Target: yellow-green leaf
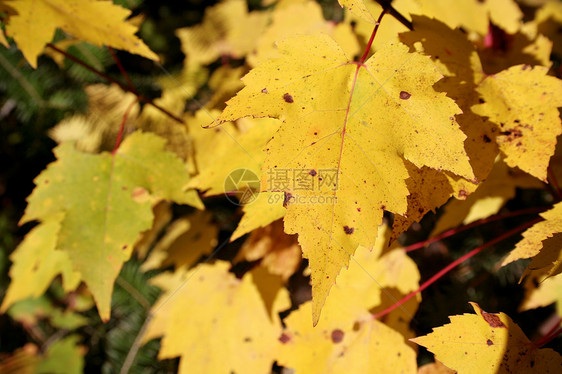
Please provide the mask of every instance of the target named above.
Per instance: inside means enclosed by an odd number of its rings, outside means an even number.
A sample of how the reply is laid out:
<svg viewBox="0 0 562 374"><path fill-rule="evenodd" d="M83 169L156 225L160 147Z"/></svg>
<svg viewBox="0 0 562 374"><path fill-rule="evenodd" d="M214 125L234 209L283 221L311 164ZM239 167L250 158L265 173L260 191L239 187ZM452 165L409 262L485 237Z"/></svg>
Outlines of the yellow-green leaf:
<svg viewBox="0 0 562 374"><path fill-rule="evenodd" d="M28 199L28 205L21 223L37 220L43 222L37 230L42 229L30 243L31 249L25 243L12 254L16 260L11 274L12 280L8 294L13 292L14 296L3 302L2 308L7 308L14 301L36 294L37 282L43 282L41 289L45 289L55 273L67 274L70 269L78 274L92 292L101 317L106 321L109 317L113 283L123 264L130 256L134 244L141 232L151 227L153 218L151 200L165 199L202 208L202 204L194 190L185 192L183 188L189 179L185 165L177 156L163 150L165 140L154 135L136 132L127 137L115 154L105 153L95 155L82 153L75 150L73 144L65 143L55 149L56 161L48 166L35 180L37 186ZM57 258L62 263L52 264L45 276L41 271L19 263L29 262L29 257L22 259L20 253L46 251L50 259ZM74 280L73 287L78 286Z"/></svg>
<svg viewBox="0 0 562 374"><path fill-rule="evenodd" d="M14 0L9 3L19 14L10 16L6 26L6 31L9 36L13 37L25 57L34 69L37 65L37 57L42 51L45 45L52 40L56 28L60 28L75 37L99 46L105 45L130 52L154 60L158 60L158 56L147 47L135 34L137 27L123 20L130 16L131 11L114 4L110 1L80 0Z"/></svg>

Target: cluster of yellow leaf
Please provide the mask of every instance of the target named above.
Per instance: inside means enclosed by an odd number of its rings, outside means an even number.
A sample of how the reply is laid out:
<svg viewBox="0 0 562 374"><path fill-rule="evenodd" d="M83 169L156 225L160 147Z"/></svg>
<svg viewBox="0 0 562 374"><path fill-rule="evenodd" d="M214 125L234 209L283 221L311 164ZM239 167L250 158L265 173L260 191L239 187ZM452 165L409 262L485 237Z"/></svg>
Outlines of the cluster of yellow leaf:
<svg viewBox="0 0 562 374"><path fill-rule="evenodd" d="M419 288L419 273L414 262L399 248L387 249L388 243L425 215L455 196L435 231L494 215L515 193L515 187L542 187L562 128L557 108L562 106L562 81L547 74L562 8L549 2L526 24L514 0L459 0L453 11L448 0L395 0L392 6L412 22L413 30L385 14L369 58L360 58L382 7L374 0L340 0L345 20L337 24L325 20L320 6L315 1L279 0L271 7L249 12L245 0L226 0L208 9L201 25L176 30L186 57L184 70L172 82L160 80L164 92L158 102L187 123L183 128L153 108L138 108L130 97L114 87L88 87L91 106L99 110L63 122L51 135L58 140L73 139L82 150L99 151L114 143L117 121L129 107L130 129L142 129L169 138L169 144L154 134L133 131L114 153L85 154L66 142L54 150L58 159L40 174L22 222L40 221L13 254L12 281L1 306L3 312L19 300L40 296L59 273L66 292L85 282L104 321L109 318L113 282L134 249L144 261L142 271L174 267L153 279L164 292L150 313L152 318L143 340L162 337L159 359L180 357L180 372L268 372L274 363L305 373L367 372L416 372L416 353L406 340L415 336L408 326L420 300L419 295L378 321L373 316ZM452 323L411 341L429 348L443 364L460 372L510 371L514 366L546 372L560 367L560 355L534 347L507 315L486 313L473 303L476 314L451 317ZM157 59L134 34L136 28L124 20L130 13L107 1L37 0L41 17L24 0L0 1L7 14L6 29L32 66L57 26L77 38ZM529 230L504 263L534 257L525 273L554 285L530 291L524 308L562 301L553 290L560 277L561 204L557 205ZM216 248L219 229L211 212L197 211L173 220L168 201L204 209L195 189L204 196L237 195L244 204L243 215L230 241L251 233L233 262L260 262L254 269L237 279L226 262L198 263ZM185 102L207 79L209 65L219 59L244 59L248 63L240 68L220 67L207 80L214 95L195 113L185 113ZM284 282L299 270L302 254L309 262L313 294L292 305ZM232 191L224 183L235 170L248 170L261 179ZM499 54L491 27L499 29L513 41ZM385 211L395 214L392 228L382 225ZM88 133L87 140L67 135L71 129ZM294 307L283 321L278 316Z"/></svg>
<svg viewBox="0 0 562 374"><path fill-rule="evenodd" d="M0 8L8 14L6 25L6 34L14 39L26 59L33 67L37 67L37 58L42 52L46 44L52 40L55 30L59 28L77 39L84 40L99 46L105 45L111 47L124 50L154 60L158 60L158 56L153 52L135 35L137 27L124 20L130 15L130 11L114 4L110 1L84 0L38 0L34 1L22 0L1 0Z"/></svg>

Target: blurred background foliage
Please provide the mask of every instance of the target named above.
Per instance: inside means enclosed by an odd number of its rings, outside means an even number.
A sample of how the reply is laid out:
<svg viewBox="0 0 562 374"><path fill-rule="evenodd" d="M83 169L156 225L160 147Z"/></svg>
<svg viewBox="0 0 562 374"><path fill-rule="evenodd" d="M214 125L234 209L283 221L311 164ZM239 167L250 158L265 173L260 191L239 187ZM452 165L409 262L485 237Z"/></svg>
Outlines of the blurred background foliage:
<svg viewBox="0 0 562 374"><path fill-rule="evenodd" d="M99 76L66 59L58 66L56 52L41 56L37 69L30 68L16 47L9 48L0 48L0 231L0 299L7 288L10 263L8 257L32 226L17 226L26 204L25 199L34 188L33 180L54 158L51 152L56 143L49 137L49 130L66 117L87 112L88 98L84 88L89 84L106 83ZM140 260L133 258L124 267L116 283L112 304L112 319L103 324L94 307L80 291L65 296L59 283L55 282L45 296L31 303L19 305L20 310L0 316L0 359L17 352L29 360L30 342L43 353L64 349L59 343L69 339L78 339L80 345L87 347L84 359L84 372L118 373L122 366L159 292L158 288L147 284L157 271L141 272ZM423 293L423 300L412 326L418 335L429 333L432 327L447 323L449 315L470 312L469 300L477 302L485 310L494 311L499 310L511 316L532 339L540 335L536 327L554 313L554 306L523 312L517 311L523 297L523 289L516 284L526 264L498 269L494 266L512 247L519 238L515 237L483 255L472 259L450 273ZM144 18L139 35L152 50L161 56L163 68L173 74L182 70L184 58L178 38L174 34L176 29L197 24L202 20L205 8L214 5L218 1L196 0L173 2L150 0L118 0L114 2L133 10L132 18L141 14ZM414 252L412 256L420 268L423 282L453 260L479 245L528 220L528 216L493 223L433 244L426 251ZM118 55L138 91L150 98L160 97L161 89L156 78L164 74L162 68L143 58L118 51ZM78 43L66 49L69 53L120 81L124 81L108 50L85 43ZM140 348L130 369L130 373L174 373L177 368L177 360L156 360L160 342L153 340ZM552 198L544 190L520 190L503 211L550 205ZM400 238L403 243L408 244L427 238L438 217L440 213L428 215ZM221 199L210 199L205 203L223 225L221 236L228 237L223 231L233 231L236 219ZM326 19L341 20L344 13L335 1L321 1ZM308 287L306 279L298 274L289 280L289 288L293 293L300 287ZM195 97L195 109L210 96L208 84L202 86ZM233 258L240 244L235 243L224 249L218 258ZM562 352L562 343L559 337L547 346ZM260 9L261 0L250 0L249 9ZM236 265L235 272L244 273L244 265ZM420 361L429 360L431 356L421 353ZM218 60L210 69L216 69L221 65ZM560 62L557 56L555 66Z"/></svg>

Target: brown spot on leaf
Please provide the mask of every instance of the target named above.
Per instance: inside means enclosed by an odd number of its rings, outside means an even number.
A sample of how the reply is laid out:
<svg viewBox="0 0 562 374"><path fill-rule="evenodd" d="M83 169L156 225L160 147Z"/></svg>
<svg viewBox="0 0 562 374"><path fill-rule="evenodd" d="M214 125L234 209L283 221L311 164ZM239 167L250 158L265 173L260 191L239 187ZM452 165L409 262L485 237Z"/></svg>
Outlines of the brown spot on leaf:
<svg viewBox="0 0 562 374"><path fill-rule="evenodd" d="M123 245L122 248L122 250L126 250L128 247L128 245Z"/></svg>
<svg viewBox="0 0 562 374"><path fill-rule="evenodd" d="M285 344L291 340L291 337L288 335L284 333L279 337L279 341L283 344Z"/></svg>
<svg viewBox="0 0 562 374"><path fill-rule="evenodd" d="M261 92L267 94L268 92L269 91L265 88L261 90Z"/></svg>
<svg viewBox="0 0 562 374"><path fill-rule="evenodd" d="M284 101L288 103L292 103L294 102L293 98L290 94L286 93L283 96Z"/></svg>
<svg viewBox="0 0 562 374"><path fill-rule="evenodd" d="M332 342L336 344L341 342L342 341L344 337L344 333L343 331L339 329L334 329L331 334L331 338Z"/></svg>
<svg viewBox="0 0 562 374"><path fill-rule="evenodd" d="M346 225L346 226L343 227L344 231L347 235L349 235L353 234L354 230L354 228L350 227Z"/></svg>
<svg viewBox="0 0 562 374"><path fill-rule="evenodd" d="M288 192L284 192L284 196L283 207L287 207L287 206L293 198L293 196L292 194Z"/></svg>
<svg viewBox="0 0 562 374"><path fill-rule="evenodd" d="M490 346L494 344L489 338L487 341L487 345Z"/></svg>
<svg viewBox="0 0 562 374"><path fill-rule="evenodd" d="M357 211L360 212L361 212L361 208L357 208Z"/></svg>
<svg viewBox="0 0 562 374"><path fill-rule="evenodd" d="M496 328L496 327L501 328L506 328L506 326L500 319L496 314L488 313L484 311L482 311L482 316L484 319L491 327Z"/></svg>
<svg viewBox="0 0 562 374"><path fill-rule="evenodd" d="M411 94L405 91L401 91L399 95L400 99L405 100L409 99L411 96Z"/></svg>
<svg viewBox="0 0 562 374"><path fill-rule="evenodd" d="M313 176L313 177L317 175L317 174L316 170L313 169L309 171L309 175Z"/></svg>
<svg viewBox="0 0 562 374"><path fill-rule="evenodd" d="M491 139L485 134L484 133L483 138L484 142L486 143L490 143L491 141Z"/></svg>

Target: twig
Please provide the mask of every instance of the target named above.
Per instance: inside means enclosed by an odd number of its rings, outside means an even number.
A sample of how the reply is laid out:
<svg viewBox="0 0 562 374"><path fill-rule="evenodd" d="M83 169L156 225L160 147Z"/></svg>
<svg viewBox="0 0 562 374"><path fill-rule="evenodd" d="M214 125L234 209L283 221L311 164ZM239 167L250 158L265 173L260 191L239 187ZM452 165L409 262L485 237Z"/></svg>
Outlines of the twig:
<svg viewBox="0 0 562 374"><path fill-rule="evenodd" d="M87 69L106 80L117 85L124 91L129 92L135 95L139 101L154 107L175 121L181 124L185 125L184 121L180 118L171 113L167 110L163 108L149 99L141 95L134 92L128 87L110 76L92 67L86 63L79 59L53 45L49 42L47 46L52 49L62 54L67 58L72 61Z"/></svg>
<svg viewBox="0 0 562 374"><path fill-rule="evenodd" d="M509 237L514 235L523 230L533 225L542 219L537 218L505 233L499 236L455 260L435 274L425 282L417 289L386 309L374 315L374 318L377 319L389 313L403 304L417 294L421 292L437 281L451 270L461 263L479 253L483 250Z"/></svg>
<svg viewBox="0 0 562 374"><path fill-rule="evenodd" d="M129 105L124 114L122 119L114 148L112 151L112 155L114 155L117 151L121 143L124 131L125 125L131 110L136 103L136 101L132 101Z"/></svg>
<svg viewBox="0 0 562 374"><path fill-rule="evenodd" d="M131 91L132 92L136 94L137 92L128 74L121 63L121 62L114 50L110 47L107 47L113 59L116 64L122 75L126 81Z"/></svg>
<svg viewBox="0 0 562 374"><path fill-rule="evenodd" d="M382 6L385 11L391 15L406 27L410 30L413 30L413 26L411 22L406 18L391 5L391 0L376 0L378 4Z"/></svg>
<svg viewBox="0 0 562 374"><path fill-rule="evenodd" d="M542 212L546 210L546 208L529 208L516 211L499 214L478 220L466 225L461 226L457 228L451 229L429 239L404 247L404 251L408 252L416 250L426 246L432 243L451 236L461 232L472 228L478 226L491 222L507 218L515 217L521 215L538 213Z"/></svg>

